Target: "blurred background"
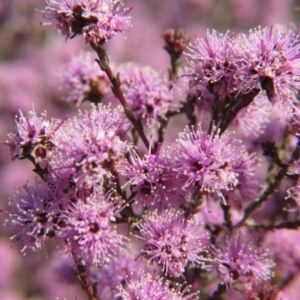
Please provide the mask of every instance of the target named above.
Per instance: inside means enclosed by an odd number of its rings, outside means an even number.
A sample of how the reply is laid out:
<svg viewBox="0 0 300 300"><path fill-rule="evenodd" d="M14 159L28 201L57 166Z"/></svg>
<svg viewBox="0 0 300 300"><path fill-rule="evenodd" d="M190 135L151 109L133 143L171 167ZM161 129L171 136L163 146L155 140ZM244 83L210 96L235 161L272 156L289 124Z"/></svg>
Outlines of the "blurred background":
<svg viewBox="0 0 300 300"><path fill-rule="evenodd" d="M55 28L51 26L41 26L40 22L44 22L41 11L45 5L45 0L0 0L0 141L5 141L9 132L14 130L14 118L20 108L25 114L34 106L37 112L47 111L47 116L58 118L67 115L72 115L76 110L71 104L60 102L61 92L57 86L57 74L64 64L83 49L89 49L79 37L66 41L64 37L59 36ZM125 6L134 8L131 13L133 26L122 35L107 43L108 53L112 61L117 63L131 61L147 64L159 70L166 71L169 66L169 57L162 47L164 43L161 37L162 32L169 28L183 28L192 40L198 36L203 36L208 28L223 32L229 29L234 32L247 31L252 27L280 24L298 23L300 19L300 1L288 0L125 0ZM0 300L24 300L53 299L59 295L61 299L86 299L72 275L72 269L67 258L56 254L54 250L57 245L51 245L42 254L32 253L23 258L18 252L18 247L9 242L10 234L4 226L5 215L0 213ZM32 165L26 161L11 161L8 147L0 144L0 209L5 210L10 196L16 188L20 187L33 178Z"/></svg>

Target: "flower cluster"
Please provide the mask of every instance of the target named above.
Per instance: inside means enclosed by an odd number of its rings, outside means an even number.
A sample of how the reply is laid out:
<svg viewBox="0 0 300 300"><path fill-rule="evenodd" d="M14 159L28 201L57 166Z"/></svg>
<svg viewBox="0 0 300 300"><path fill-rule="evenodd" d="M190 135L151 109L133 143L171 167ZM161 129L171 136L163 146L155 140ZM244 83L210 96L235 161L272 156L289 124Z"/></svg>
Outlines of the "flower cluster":
<svg viewBox="0 0 300 300"><path fill-rule="evenodd" d="M278 102L295 102L295 93L299 88L299 65L300 61L298 37L292 29L279 26L274 26L270 28L258 28L250 32L248 36L244 34L237 35L233 35L228 32L223 35L216 32L208 32L205 38L197 40L191 47L187 55L194 70L193 78L190 81L190 89L198 88L201 86L207 89L219 100L225 100L225 98L234 98L241 94L246 94L253 90L264 90L269 98L273 103Z"/></svg>
<svg viewBox="0 0 300 300"><path fill-rule="evenodd" d="M128 241L124 236L117 233L116 230L111 223L115 221L115 215L117 214L116 207L105 198L98 194L98 196L95 200L92 196L86 204L81 201L75 204L71 204L65 214L65 218L68 220L62 231L62 236L65 240L68 246L77 257L81 257L85 262L94 265L100 265L108 263L112 257L118 255L122 248L126 248Z"/></svg>
<svg viewBox="0 0 300 300"><path fill-rule="evenodd" d="M110 63L109 51L117 44L105 42L130 27L131 21L122 0L47 0L43 15L62 35L69 39L81 36L93 52L81 52L76 56L71 56L72 50L64 47L64 55L71 58L64 67L51 66L45 71L60 69L58 89L63 89L66 103L50 102L60 94L54 85L44 91L48 109L70 111L68 118L47 120L46 113L38 114L34 108L26 114L20 110L15 129L3 144L9 147L12 159L28 160L37 178L19 188L0 210L5 219L4 225L12 231L12 241L18 244L21 254L45 250L48 257L55 258L55 266L51 273L59 272L67 275L57 286L58 294L66 291L60 284L79 282L90 300L149 300L217 300L298 299L300 268L299 248L296 242L300 233L300 120L299 108L300 72L300 39L295 27L274 26L250 30L249 34L211 31L193 41L183 30L168 29L162 36L170 62L167 74L143 63L133 62ZM0 178L3 182L0 196L5 196L18 177L2 155L0 160ZM48 269L43 266L42 273L37 265L36 283L42 281L49 291ZM124 53L115 60L122 61L136 53L131 41L129 54L124 42ZM4 99L0 111L1 129L9 116ZM21 93L18 86L31 80L13 81L17 96ZM38 297L53 299L54 290ZM289 289L290 285L297 289L296 297ZM72 106L86 106L78 111L72 110ZM0 277L0 298L13 299L2 295ZM76 291L69 298L80 298ZM15 47L10 59L20 47ZM197 5L195 0L187 6ZM57 259L62 253L66 257Z"/></svg>
<svg viewBox="0 0 300 300"><path fill-rule="evenodd" d="M46 0L48 6L44 9L44 17L49 20L53 20L55 22L50 24L56 26L60 34L64 35L68 38L72 38L77 35L81 34L86 42L95 45L101 44L129 28L130 24L131 24L130 19L127 15L130 10L126 10L122 12L119 11L120 1L104 0Z"/></svg>

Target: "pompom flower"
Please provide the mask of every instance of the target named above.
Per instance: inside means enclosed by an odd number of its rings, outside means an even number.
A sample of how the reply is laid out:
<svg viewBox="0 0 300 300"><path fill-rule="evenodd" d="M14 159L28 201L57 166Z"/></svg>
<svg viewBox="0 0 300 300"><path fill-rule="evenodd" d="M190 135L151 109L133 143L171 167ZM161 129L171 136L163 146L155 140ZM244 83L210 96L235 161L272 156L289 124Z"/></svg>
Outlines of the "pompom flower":
<svg viewBox="0 0 300 300"><path fill-rule="evenodd" d="M140 270L144 270L148 267L140 260L136 260L136 255L133 253L135 252L132 248L124 253L120 253L120 255L110 261L107 265L101 266L93 270L92 271L93 275L91 279L92 282L97 282L98 288L98 293L101 300L109 300L114 299L114 294L116 291L116 287L125 282L127 278L127 274L137 274Z"/></svg>
<svg viewBox="0 0 300 300"><path fill-rule="evenodd" d="M182 190L177 185L173 183L171 177L170 179L168 168L169 167L159 148L155 154L147 153L149 154L144 154L141 158L135 150L131 149L129 156L129 162L124 160L120 168L120 173L126 178L127 182L130 186L132 191L135 195L134 199L146 206L158 209L169 205L177 205L180 201Z"/></svg>
<svg viewBox="0 0 300 300"><path fill-rule="evenodd" d="M175 142L170 144L164 153L167 158L170 167L176 175L173 177L184 181L182 188L185 189L189 188L193 190L197 189L201 192L213 195L215 194L220 197L225 201L223 192L232 190L239 186L242 174L247 174L252 178L254 175L253 170L246 167L252 165L247 162L254 158L246 152L240 140L235 139L225 134L221 136L217 133L208 135L199 126L198 130L191 130L187 128L179 137Z"/></svg>
<svg viewBox="0 0 300 300"><path fill-rule="evenodd" d="M232 35L228 32L224 34L219 34L215 31L207 32L205 38L200 38L190 45L186 54L189 60L190 65L193 67L193 73L191 74L190 89L195 90L199 90L208 89L212 94L216 96L218 100L223 100L227 97L231 97L237 93L239 75L238 74L241 64L240 55L236 50L234 46L237 37Z"/></svg>
<svg viewBox="0 0 300 300"><path fill-rule="evenodd" d="M117 233L116 229L111 222L115 221L115 216L118 211L112 203L98 195L97 197L89 198L87 202L79 201L77 203L71 204L68 210L65 214L67 222L62 231L62 237L66 240L69 250L78 257L84 260L86 264L97 265L107 264L113 256L114 257L118 255L120 251L126 247L128 243L126 237Z"/></svg>
<svg viewBox="0 0 300 300"><path fill-rule="evenodd" d="M246 63L243 68L244 77L243 79L244 89L250 90L259 88L266 91L267 96L272 103L278 102L295 103L295 93L299 91L300 85L299 79L300 73L300 50L299 37L290 29L280 26L273 26L269 28L258 28L250 32L244 43L239 46L243 47L243 55Z"/></svg>
<svg viewBox="0 0 300 300"><path fill-rule="evenodd" d="M47 6L44 11L44 18L54 22L52 23L44 23L44 25L55 25L61 35L64 35L68 38L72 38L77 35L82 34L85 41L94 45L102 44L113 37L129 28L131 24L130 17L127 15L130 10L120 11L121 0L116 1L108 0L46 0Z"/></svg>
<svg viewBox="0 0 300 300"><path fill-rule="evenodd" d="M185 218L183 212L175 209L168 209L161 213L155 211L145 217L145 220L139 223L138 226L141 235L145 242L144 250L142 248L141 256L149 263L156 262L163 266L163 270L165 273L175 277L182 275L188 262L200 264L203 262L201 253L205 252L205 246L207 242L208 236L204 233L204 229L197 223L197 219L192 217L188 219Z"/></svg>
<svg viewBox="0 0 300 300"><path fill-rule="evenodd" d="M78 56L74 56L68 64L64 66L59 75L60 85L61 87L66 93L64 100L75 104L78 106L84 101L88 101L93 103L97 103L101 102L102 98L110 92L110 84L108 79L106 75L100 68L93 57L92 53L86 52L81 52Z"/></svg>
<svg viewBox="0 0 300 300"><path fill-rule="evenodd" d="M186 294L187 290L181 292L177 289L171 289L167 283L160 277L155 277L149 273L140 272L135 276L131 276L126 279L124 286L120 285L117 287L117 291L115 295L115 299L122 300L130 300L134 299L145 300L187 300L198 299L197 294Z"/></svg>
<svg viewBox="0 0 300 300"><path fill-rule="evenodd" d="M146 128L150 126L153 130L157 124L158 118L165 118L167 112L178 109L179 105L174 103L172 93L169 89L167 80L158 72L150 67L129 63L119 67L122 89L129 106L137 119L140 119Z"/></svg>
<svg viewBox="0 0 300 300"><path fill-rule="evenodd" d="M38 116L33 107L33 111L29 111L28 116L24 116L20 110L20 115L16 119L16 132L8 134L9 140L5 143L10 147L11 155L13 159L19 159L28 158L41 166L45 166L49 158L49 156L54 145L53 140L55 136L58 132L63 122L58 120L54 120L48 121L46 118L46 114L45 112L39 116Z"/></svg>
<svg viewBox="0 0 300 300"><path fill-rule="evenodd" d="M11 199L9 203L11 210L8 214L8 218L5 222L5 224L11 227L16 232L12 239L21 245L21 253L26 254L29 249L34 251L43 249L46 240L55 236L59 235L60 229L64 222L62 215L61 206L63 202L59 191L51 188L43 181L37 178L33 186L28 184L23 187L23 189L19 189Z"/></svg>
<svg viewBox="0 0 300 300"><path fill-rule="evenodd" d="M211 252L213 259L212 268L219 276L222 281L227 284L231 284L236 282L243 283L248 283L255 284L255 283L269 280L273 276L272 269L274 264L267 250L258 247L253 241L253 237L241 233L236 236L230 237L226 237L224 241L220 244L219 248L213 248Z"/></svg>
<svg viewBox="0 0 300 300"><path fill-rule="evenodd" d="M57 146L56 153L51 162L53 171L58 170L62 167L61 161L64 161L64 168L69 168L73 173L73 181L79 190L83 185L87 187L93 187L102 186L105 178L111 178L117 174L120 161L124 159L125 152L129 149L129 144L123 141L130 126L129 121L123 116L123 112L120 107L114 108L99 105L98 109L94 106L90 111L80 112L79 117L71 119L65 125L55 142Z"/></svg>

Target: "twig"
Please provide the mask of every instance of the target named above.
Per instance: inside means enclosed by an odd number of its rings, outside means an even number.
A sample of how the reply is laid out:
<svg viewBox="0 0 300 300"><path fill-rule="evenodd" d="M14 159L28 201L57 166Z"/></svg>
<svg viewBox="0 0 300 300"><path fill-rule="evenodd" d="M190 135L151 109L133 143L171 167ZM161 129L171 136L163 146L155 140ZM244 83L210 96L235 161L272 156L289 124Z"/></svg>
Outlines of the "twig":
<svg viewBox="0 0 300 300"><path fill-rule="evenodd" d="M300 226L300 220L296 220L294 221L285 221L275 224L267 224L269 225L263 224L259 224L255 225L249 224L246 223L245 225L250 228L255 230L262 229L268 230L281 229L285 228L288 229L298 229Z"/></svg>
<svg viewBox="0 0 300 300"><path fill-rule="evenodd" d="M227 289L226 290L226 285L224 283L220 283L218 286L217 290L212 294L213 295L209 297L208 300L220 300L223 293L225 293Z"/></svg>
<svg viewBox="0 0 300 300"><path fill-rule="evenodd" d="M134 128L139 135L143 142L146 148L149 149L150 145L150 144L145 134L142 126L138 120L136 120L128 104L122 91L121 86L120 79L118 74L115 76L112 71L109 65L109 60L105 49L100 46L96 47L92 45L91 44L92 47L96 52L98 56L99 60L97 60L98 63L101 69L105 72L109 79L112 85L112 90L114 94L119 100L124 109L125 114L132 124Z"/></svg>
<svg viewBox="0 0 300 300"><path fill-rule="evenodd" d="M232 225L230 211L230 206L226 204L222 203L220 203L221 207L223 211L224 220L224 224L231 232L232 228Z"/></svg>
<svg viewBox="0 0 300 300"><path fill-rule="evenodd" d="M77 277L80 282L81 286L86 292L90 300L99 300L97 296L97 294L96 287L91 285L91 284L88 279L88 277L86 271L86 267L84 261L81 259L76 258L76 256L72 253L74 261L75 261L77 270L78 272Z"/></svg>
<svg viewBox="0 0 300 300"><path fill-rule="evenodd" d="M298 159L300 155L300 140L299 140L297 145L292 154L287 164L282 164L280 170L277 174L273 180L273 181L259 198L253 202L245 209L244 214L242 218L234 227L234 229L237 229L241 227L249 216L250 216L255 209L261 206L264 202L268 200L271 195L276 191L287 174L289 165L294 161Z"/></svg>
<svg viewBox="0 0 300 300"><path fill-rule="evenodd" d="M253 202L245 209L244 214L242 218L234 227L234 229L238 229L239 228L243 225L246 219L251 215L253 211L259 207L265 202L266 202L273 193L277 190L285 176L288 170L288 166L286 164L278 173L275 177L273 181L259 198Z"/></svg>

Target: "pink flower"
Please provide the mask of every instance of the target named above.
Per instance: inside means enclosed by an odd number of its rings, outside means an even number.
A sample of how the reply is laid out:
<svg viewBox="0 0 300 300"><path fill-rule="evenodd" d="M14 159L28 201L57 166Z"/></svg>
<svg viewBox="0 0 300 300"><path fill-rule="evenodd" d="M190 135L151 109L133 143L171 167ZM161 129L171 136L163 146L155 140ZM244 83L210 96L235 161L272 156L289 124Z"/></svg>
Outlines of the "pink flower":
<svg viewBox="0 0 300 300"><path fill-rule="evenodd" d="M94 45L102 44L113 37L129 28L131 23L130 19L127 15L130 10L127 10L120 12L121 1L101 0L46 0L47 6L44 11L44 17L49 20L54 20L54 23L48 23L51 25L55 25L61 35L64 35L68 38L72 38L78 34L82 34L85 41Z"/></svg>
<svg viewBox="0 0 300 300"><path fill-rule="evenodd" d="M177 277L182 275L188 262L191 262L195 264L202 264L202 258L201 253L205 252L205 245L207 242L208 236L204 233L204 229L197 223L197 219L192 217L188 219L185 218L183 212L175 209L168 209L161 213L155 211L145 217L145 220L139 223L138 226L140 233L145 241L145 245L141 252L141 256L150 264L154 261L163 266L163 271L168 275Z"/></svg>
<svg viewBox="0 0 300 300"><path fill-rule="evenodd" d="M78 106L84 101L88 101L93 103L97 103L101 102L103 96L104 96L110 92L110 83L106 75L100 68L92 54L88 52L81 52L78 56L73 56L71 61L61 69L59 76L59 81L61 88L65 91L65 95L64 100L75 104Z"/></svg>
<svg viewBox="0 0 300 300"><path fill-rule="evenodd" d="M61 226L63 222L61 207L63 199L59 191L49 187L45 182L37 178L34 186L27 185L17 191L9 203L11 211L7 213L8 217L5 223L12 228L17 233L11 238L21 245L21 253L25 254L30 249L34 251L39 250L43 248L46 240L59 235Z"/></svg>
<svg viewBox="0 0 300 300"><path fill-rule="evenodd" d="M219 34L215 31L207 32L206 37L197 39L189 48L189 50L186 54L193 69L194 74L191 74L190 87L193 90L202 89L206 88L220 100L223 100L227 97L237 94L239 81L239 69L242 63L240 54L234 47L236 39L236 36L232 35L228 32L225 34Z"/></svg>
<svg viewBox="0 0 300 300"><path fill-rule="evenodd" d="M217 273L222 281L227 284L231 284L235 282L246 283L253 283L253 284L270 279L273 275L272 270L274 264L270 257L268 251L258 247L253 241L253 237L249 234L248 235L240 233L237 236L227 237L221 242L219 248L213 248L211 252L213 257L212 269Z"/></svg>
<svg viewBox="0 0 300 300"><path fill-rule="evenodd" d="M180 105L173 100L173 94L169 88L167 79L160 73L150 67L131 63L119 66L122 89L129 106L137 119L140 119L145 128L156 129L158 126L158 119L166 119L166 113L169 111L174 111L178 109Z"/></svg>
<svg viewBox="0 0 300 300"><path fill-rule="evenodd" d="M248 38L244 37L244 43L240 45L245 60L245 64L243 68L244 77L243 82L243 88L248 90L257 89L265 90L269 100L273 103L277 102L282 103L292 103L296 101L295 94L300 88L299 78L300 74L300 50L299 37L294 33L292 29L286 28L282 26L273 26L269 28L258 28L250 32Z"/></svg>
<svg viewBox="0 0 300 300"><path fill-rule="evenodd" d="M90 198L86 202L80 201L70 204L69 208L65 211L66 223L62 231L62 237L66 240L69 250L78 257L82 259L89 265L99 265L108 263L110 259L118 255L120 251L126 247L128 243L128 239L124 236L117 233L115 226L111 222L115 221L115 217L119 209L115 207L113 203L109 202L105 197L98 194L97 196Z"/></svg>
<svg viewBox="0 0 300 300"><path fill-rule="evenodd" d="M64 126L61 132L54 141L57 146L50 165L54 172L60 172L61 168L65 169L63 177L68 174L73 179L77 189L81 189L84 185L88 188L102 186L105 178L111 178L116 176L120 163L124 158L125 152L131 147L125 140L127 131L130 127L129 121L123 116L123 111L120 107L114 108L99 105L97 109L94 105L90 111L80 112L79 117L70 119Z"/></svg>
<svg viewBox="0 0 300 300"><path fill-rule="evenodd" d="M140 272L136 275L132 276L133 275L127 277L124 286L120 285L117 287L117 291L114 298L121 300L133 300L131 299L147 300L151 299L152 300L187 300L198 299L197 294L186 294L187 290L182 291L181 293L177 286L177 288L170 288L168 283L167 283L160 277L155 277L149 273Z"/></svg>
<svg viewBox="0 0 300 300"><path fill-rule="evenodd" d="M232 191L242 183L243 176L249 176L248 180L255 176L252 167L255 157L247 153L240 140L232 138L227 134L220 136L218 134L206 134L199 125L198 130L191 129L186 129L175 142L170 144L164 153L165 157L169 164L170 168L174 173L174 180L180 180L184 182L182 188L185 189L197 190L205 194L216 195L225 201L224 192Z"/></svg>
<svg viewBox="0 0 300 300"><path fill-rule="evenodd" d="M52 120L50 121L46 120L46 115L45 111L39 118L34 109L29 112L27 117L24 116L20 110L20 116L16 118L16 133L11 133L8 135L9 139L6 143L10 148L11 154L13 159L19 159L28 158L34 161L39 164L43 167L47 162L54 146L53 139L59 130L63 122L56 120Z"/></svg>

